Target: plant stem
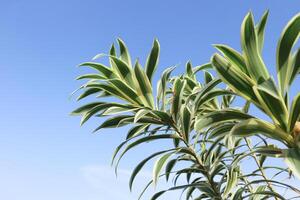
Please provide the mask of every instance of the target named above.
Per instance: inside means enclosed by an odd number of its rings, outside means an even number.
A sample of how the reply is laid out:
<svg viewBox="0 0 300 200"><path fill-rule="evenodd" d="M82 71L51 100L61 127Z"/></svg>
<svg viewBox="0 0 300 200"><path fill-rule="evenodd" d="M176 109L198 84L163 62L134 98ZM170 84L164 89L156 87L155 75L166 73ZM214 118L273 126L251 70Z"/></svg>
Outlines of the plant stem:
<svg viewBox="0 0 300 200"><path fill-rule="evenodd" d="M201 161L198 157L196 151L192 148L191 147L188 142L183 139L183 141L186 147L190 150L194 157L197 163L203 172L203 176L204 175L211 186L214 192L217 196L215 200L223 200L222 196L220 192L217 187L216 187L214 182L210 175L208 170L205 167ZM183 138L183 135L179 130L174 122L171 125L178 134L179 136Z"/></svg>
<svg viewBox="0 0 300 200"><path fill-rule="evenodd" d="M268 179L265 173L263 168L262 168L256 155L257 154L253 154L252 157L253 157L258 168L261 173L262 176L266 182L268 187L270 190L271 191L275 193L275 190L274 189L268 180ZM248 140L244 138L244 142L245 141L247 146L250 151L252 151L252 149L251 145ZM275 200L280 200L276 197L274 197Z"/></svg>

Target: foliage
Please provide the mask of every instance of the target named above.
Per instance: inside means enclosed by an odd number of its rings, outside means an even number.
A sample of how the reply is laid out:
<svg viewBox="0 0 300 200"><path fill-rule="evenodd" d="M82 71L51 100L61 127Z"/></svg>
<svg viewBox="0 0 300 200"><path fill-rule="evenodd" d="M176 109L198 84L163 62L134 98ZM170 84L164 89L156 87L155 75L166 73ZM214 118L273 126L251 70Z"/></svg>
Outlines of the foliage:
<svg viewBox="0 0 300 200"><path fill-rule="evenodd" d="M270 118L273 122L269 122L254 116L250 119L242 120L231 129L231 135L248 136L256 134L260 134L278 141L286 145L289 148L284 150L277 156L283 156L292 171L300 178L300 170L299 166L300 160L299 152L300 146L300 136L296 126L299 126L300 114L300 92L295 96L291 103L289 90L296 77L300 72L300 48L293 52L292 50L299 37L300 27L300 13L291 19L284 29L278 42L276 58L277 62L277 69L278 87L273 78L268 71L264 63L261 55L264 37L264 30L268 14L266 11L259 23L255 26L253 17L251 13L246 16L242 24L241 31L241 38L242 54L225 45L216 45L216 48L224 55L215 54L212 58L212 64L219 76L237 95L241 96L253 104ZM218 120L219 124L222 121Z"/></svg>
<svg viewBox="0 0 300 200"><path fill-rule="evenodd" d="M160 50L159 42L155 40L144 67L137 60L133 63L126 45L122 40L118 39L118 52L113 44L108 54L98 54L95 59L108 58L109 65L93 61L84 63L80 65L95 69L96 73L82 75L76 79L88 79L86 83L79 88L83 91L78 100L84 99L92 95L96 95L96 101L82 106L72 112L73 115L82 115L81 125L93 117L109 117L95 131L105 128L115 128L127 125L133 126L128 132L124 141L116 149L113 156L113 162L117 168L120 161L127 152L143 144L163 140L170 141L169 145L160 149L140 162L133 170L129 183L131 190L135 179L147 162L155 159L153 170L153 178L146 187L141 196L151 184L155 185L162 179L173 183L173 187L158 192L152 196L152 200L157 199L166 192L176 190L181 190L187 199L212 199L221 200L230 199L235 200L246 199L285 199L284 195L276 190L283 187L299 196L300 191L294 187L278 180L279 176L289 177L290 170L297 174L297 164L299 164L299 132L296 130L300 115L300 95L296 96L289 106L289 88L300 69L300 57L299 50L295 53L291 52L294 44L298 38L300 26L300 15L294 17L285 29L278 45L277 57L279 86L274 82L263 62L261 54L264 37L264 31L268 14L267 11L259 23L255 26L252 14L247 15L242 25L242 54L224 45L215 46L224 55L215 54L210 63L194 67L191 62L187 62L184 75L172 76L175 67L167 68L162 74L156 85L157 89L154 93L153 77L158 65ZM290 169L265 165L266 161L271 156L284 156ZM248 113L250 104L254 104L271 118L273 122L269 122ZM250 158L256 166L254 170L244 170L242 166L250 162ZM245 100L245 105L236 107L237 95ZM274 145L275 140L285 144L289 149L282 149ZM208 70L214 70L218 73L218 77L214 77ZM204 82L197 81L202 75ZM226 88L222 82L227 84Z"/></svg>

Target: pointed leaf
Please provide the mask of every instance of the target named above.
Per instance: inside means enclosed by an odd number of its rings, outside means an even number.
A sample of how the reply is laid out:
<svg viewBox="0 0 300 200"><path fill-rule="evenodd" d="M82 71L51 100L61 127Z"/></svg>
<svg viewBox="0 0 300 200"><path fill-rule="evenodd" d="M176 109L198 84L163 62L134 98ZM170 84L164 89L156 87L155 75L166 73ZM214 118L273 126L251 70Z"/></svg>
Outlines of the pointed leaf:
<svg viewBox="0 0 300 200"><path fill-rule="evenodd" d="M140 162L134 169L131 175L129 182L129 186L130 190L132 190L132 186L135 178L140 171L147 162L153 158L161 154L171 151L175 150L173 149L169 149L171 150L160 151L153 154L148 157Z"/></svg>
<svg viewBox="0 0 300 200"><path fill-rule="evenodd" d="M104 65L100 63L90 62L86 62L79 65L80 66L87 66L95 69L102 73L106 78L110 78L111 77L113 73L111 69Z"/></svg>
<svg viewBox="0 0 300 200"><path fill-rule="evenodd" d="M217 48L231 64L239 69L246 74L248 74L247 66L246 65L243 57L240 53L229 47L225 45L215 45L215 48Z"/></svg>
<svg viewBox="0 0 300 200"><path fill-rule="evenodd" d="M192 118L191 113L187 106L185 106L181 108L181 120L182 132L184 135L184 137L185 141L189 142L189 135L191 127L191 120Z"/></svg>
<svg viewBox="0 0 300 200"><path fill-rule="evenodd" d="M150 112L150 110L146 109L140 109L135 115L134 119L134 123L136 123L142 118Z"/></svg>
<svg viewBox="0 0 300 200"><path fill-rule="evenodd" d="M260 21L255 28L256 30L257 35L258 47L259 51L262 52L262 50L264 42L264 37L265 27L267 20L269 12L268 9L263 15Z"/></svg>
<svg viewBox="0 0 300 200"><path fill-rule="evenodd" d="M152 87L150 82L146 75L146 74L143 70L138 62L136 62L134 69L135 77L137 81L139 90L139 96L141 96L141 98L146 99L144 100L148 103L146 105L150 107L150 108L154 108L154 101L152 91Z"/></svg>
<svg viewBox="0 0 300 200"><path fill-rule="evenodd" d="M241 40L243 52L245 55L245 59L248 71L252 78L258 83L269 78L269 74L260 54L257 37L254 25L254 21L252 13L248 13L248 14L245 18L242 24L241 31Z"/></svg>
<svg viewBox="0 0 300 200"><path fill-rule="evenodd" d="M95 94L101 92L101 89L97 88L88 88L90 89L86 89L77 99L77 101L78 101L93 94Z"/></svg>
<svg viewBox="0 0 300 200"><path fill-rule="evenodd" d="M286 163L295 176L300 179L300 167L299 169L300 163L300 149L298 148L291 148L284 151L284 158Z"/></svg>
<svg viewBox="0 0 300 200"><path fill-rule="evenodd" d="M299 121L300 121L300 92L294 99L291 106L290 110L289 127L289 131L293 130L294 127L296 122Z"/></svg>
<svg viewBox="0 0 300 200"><path fill-rule="evenodd" d="M153 169L153 182L155 186L157 183L158 178L161 171L166 162L171 155L175 153L173 152L169 153L168 153L159 158L155 163Z"/></svg>
<svg viewBox="0 0 300 200"><path fill-rule="evenodd" d="M115 72L120 78L125 80L128 84L133 84L132 70L128 65L127 63L120 59L116 57L111 56L112 63L114 67L113 68Z"/></svg>
<svg viewBox="0 0 300 200"><path fill-rule="evenodd" d="M87 112L93 108L97 106L105 104L102 102L93 102L82 106L78 108L73 111L72 111L71 115L79 115L84 113Z"/></svg>
<svg viewBox="0 0 300 200"><path fill-rule="evenodd" d="M262 134L268 137L278 140L287 144L292 144L293 141L292 136L286 133L281 129L268 122L253 118L251 119L245 120L239 123L233 127L230 133L235 136L238 136L245 137L257 134Z"/></svg>
<svg viewBox="0 0 300 200"><path fill-rule="evenodd" d="M93 132L95 132L103 128L114 128L119 127L123 125L126 125L124 124L120 124L121 121L125 119L129 119L131 120L127 123L129 123L133 121L133 117L130 115L122 115L118 116L115 116L110 118L103 122L100 126L96 128Z"/></svg>
<svg viewBox="0 0 300 200"><path fill-rule="evenodd" d="M154 40L152 48L150 53L148 57L146 62L145 69L147 76L150 82L152 81L152 79L153 75L156 70L158 64L160 51L160 45L158 41L159 40Z"/></svg>
<svg viewBox="0 0 300 200"><path fill-rule="evenodd" d="M117 40L119 45L120 51L120 56L121 60L127 63L130 68L131 65L131 60L130 55L128 51L128 49L125 44L122 40L123 39L118 38Z"/></svg>
<svg viewBox="0 0 300 200"><path fill-rule="evenodd" d="M252 88L255 84L247 75L231 66L231 64L219 55L215 54L212 58L212 63L214 67L218 73L223 82L227 83L230 87L233 90L238 94L248 100L250 100L255 103L257 100L255 93L254 93Z"/></svg>
<svg viewBox="0 0 300 200"><path fill-rule="evenodd" d="M294 45L297 41L299 37L300 27L300 13L299 13L291 19L287 25L284 29L279 40L277 48L277 71L279 83L281 90L282 94L285 95L286 89L287 84L290 78L289 75L290 71L292 71L289 66L289 62L291 54L292 49Z"/></svg>
<svg viewBox="0 0 300 200"><path fill-rule="evenodd" d="M252 118L254 117L250 115L242 112L238 110L230 109L224 109L224 110L212 112L205 115L197 118L195 124L195 130L200 131L204 128L210 125L210 126L214 124L227 122L230 121L238 121Z"/></svg>

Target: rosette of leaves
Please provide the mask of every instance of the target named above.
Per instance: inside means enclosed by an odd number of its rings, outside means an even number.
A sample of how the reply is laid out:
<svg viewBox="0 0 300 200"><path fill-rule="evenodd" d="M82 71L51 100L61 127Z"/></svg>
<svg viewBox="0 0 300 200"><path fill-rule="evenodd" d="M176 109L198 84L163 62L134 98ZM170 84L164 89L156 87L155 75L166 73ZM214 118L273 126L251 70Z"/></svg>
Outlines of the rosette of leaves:
<svg viewBox="0 0 300 200"><path fill-rule="evenodd" d="M295 81L300 72L300 50L295 48L299 37L300 27L300 14L298 14L290 20L282 32L277 46L276 61L277 78L278 84L274 81L267 68L262 57L262 52L264 40L264 31L268 15L267 11L256 25L251 12L246 15L243 21L241 28L241 43L242 51L241 53L225 45L214 45L221 54L215 54L211 60L213 66L222 81L226 83L230 89L243 98L254 105L271 119L271 121L267 121L255 116L242 117L234 113L225 110L221 111L223 116L227 116L222 119L213 117L221 113L209 113L205 118L206 120L220 123L233 120L237 122L230 131L231 135L246 137L259 134L278 141L288 147L287 149L281 149L277 148L274 152L274 146L264 148L264 152L283 157L290 169L296 176L300 177L300 133L299 129L300 111L300 95L299 91L293 98L290 94L290 88L293 83L299 88L299 82ZM200 122L195 124L197 131L203 127Z"/></svg>

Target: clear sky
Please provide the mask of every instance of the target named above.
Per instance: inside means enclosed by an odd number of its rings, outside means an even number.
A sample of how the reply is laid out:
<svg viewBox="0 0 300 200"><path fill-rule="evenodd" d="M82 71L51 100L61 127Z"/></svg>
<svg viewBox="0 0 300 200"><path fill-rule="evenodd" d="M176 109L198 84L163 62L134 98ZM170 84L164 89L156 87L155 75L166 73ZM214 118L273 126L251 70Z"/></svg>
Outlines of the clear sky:
<svg viewBox="0 0 300 200"><path fill-rule="evenodd" d="M247 11L252 10L257 20L267 8L271 10L265 39L264 58L270 70L274 73L275 65L275 47L282 29L288 20L299 11L300 1L286 1L272 0L216 1L212 0L208 1L191 0L187 1L171 0L117 0L113 1L95 0L46 0L40 1L26 0L1 0L0 13L0 112L0 200L89 200L116 199L131 200L136 196L137 190L130 196L127 185L128 171L141 157L152 150L135 151L122 162L120 175L116 181L109 164L111 155L115 146L124 138L125 129L113 130L104 130L98 134L90 133L99 122L92 121L82 128L79 127L79 118L69 116L70 112L80 104L73 99L69 100L69 94L81 84L73 79L84 71L76 67L81 62L88 61L99 52L107 52L110 45L117 37L121 37L127 43L133 57L144 59L151 46L153 38L157 37L161 44L161 59L156 79L164 68L176 64L183 64L190 59L196 64L206 63L214 51L211 44L224 43L239 49L240 24ZM137 182L138 188L149 177L150 165ZM299 92L299 80L298 88L294 87L293 92Z"/></svg>

